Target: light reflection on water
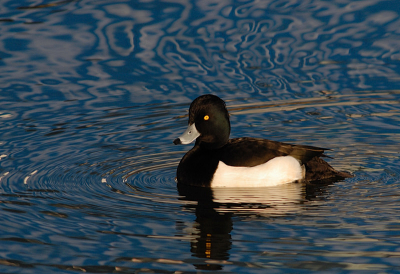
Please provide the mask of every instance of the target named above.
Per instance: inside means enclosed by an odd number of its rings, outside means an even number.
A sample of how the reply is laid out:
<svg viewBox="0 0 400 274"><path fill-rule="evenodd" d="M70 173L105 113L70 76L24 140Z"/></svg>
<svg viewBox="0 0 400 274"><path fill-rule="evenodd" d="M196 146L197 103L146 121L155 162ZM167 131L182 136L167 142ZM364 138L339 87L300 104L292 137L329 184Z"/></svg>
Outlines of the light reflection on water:
<svg viewBox="0 0 400 274"><path fill-rule="evenodd" d="M261 271L307 273L311 270L328 272L389 271L399 268L399 185L400 171L398 167L400 135L399 5L394 1L251 1L236 3L225 1L156 2L152 1L3 1L0 5L0 217L0 272L21 273L131 272L150 270L156 272L193 272L202 269L249 273ZM336 169L352 171L357 176L344 181L315 185L294 184L261 190L225 189L178 189L175 182L176 165L190 146L176 147L171 143L187 124L187 107L196 96L211 92L225 99L231 113L232 137L249 136L331 148L329 161Z"/></svg>
<svg viewBox="0 0 400 274"><path fill-rule="evenodd" d="M371 1L335 3L318 1L277 1L256 3L252 1L235 6L228 2L201 1L185 4L162 2L111 3L87 1L69 1L47 6L29 3L16 5L5 1L3 17L12 21L2 23L3 35L2 51L10 53L1 61L10 68L3 75L9 86L21 85L21 79L30 79L29 83L35 83L56 88L65 99L89 99L92 107L99 101L119 101L122 96L133 102L143 102L177 100L198 92L224 90L233 97L257 93L267 95L294 92L306 93L316 90L344 90L349 91L380 88L397 82L399 53L397 28L398 22L397 5ZM43 94L43 87L30 85L39 95ZM16 15L15 8L22 8Z"/></svg>

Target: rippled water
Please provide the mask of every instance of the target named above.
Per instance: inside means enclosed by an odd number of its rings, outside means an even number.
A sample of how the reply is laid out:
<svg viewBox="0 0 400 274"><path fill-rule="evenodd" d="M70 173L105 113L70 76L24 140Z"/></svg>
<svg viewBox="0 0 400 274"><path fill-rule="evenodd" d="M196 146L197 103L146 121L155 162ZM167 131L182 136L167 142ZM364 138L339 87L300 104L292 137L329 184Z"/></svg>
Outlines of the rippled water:
<svg viewBox="0 0 400 274"><path fill-rule="evenodd" d="M330 273L359 271L387 273L400 271L400 181L399 154L400 132L400 4L396 1L363 0L301 1L90 1L15 1L0 1L0 273L121 273L144 272L167 273L178 271L186 273L208 270L238 273L308 273L312 271ZM261 189L208 189L176 188L175 175L178 162L190 146L173 146L172 141L185 129L188 105L197 95L213 93L225 99L231 113L232 137L247 136L332 148L330 163L338 169L353 172L354 178L322 185L305 185L297 184Z"/></svg>

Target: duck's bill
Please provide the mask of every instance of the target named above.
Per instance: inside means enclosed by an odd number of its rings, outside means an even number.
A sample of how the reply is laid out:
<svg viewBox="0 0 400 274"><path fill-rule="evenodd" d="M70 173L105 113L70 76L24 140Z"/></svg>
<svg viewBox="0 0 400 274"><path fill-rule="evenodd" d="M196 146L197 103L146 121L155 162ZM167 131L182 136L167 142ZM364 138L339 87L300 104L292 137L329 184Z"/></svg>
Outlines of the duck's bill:
<svg viewBox="0 0 400 274"><path fill-rule="evenodd" d="M185 131L179 138L175 139L173 143L176 145L179 144L188 144L192 142L198 137L200 136L200 134L197 130L195 126L195 123L192 123L194 124L188 126L188 127Z"/></svg>

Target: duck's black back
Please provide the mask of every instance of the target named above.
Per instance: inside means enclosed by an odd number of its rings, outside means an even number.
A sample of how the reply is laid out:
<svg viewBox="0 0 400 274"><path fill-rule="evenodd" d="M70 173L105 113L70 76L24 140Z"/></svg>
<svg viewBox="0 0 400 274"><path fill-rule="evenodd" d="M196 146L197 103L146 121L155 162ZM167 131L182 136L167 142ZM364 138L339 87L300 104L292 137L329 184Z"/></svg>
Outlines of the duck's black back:
<svg viewBox="0 0 400 274"><path fill-rule="evenodd" d="M297 159L304 164L311 160L314 157L318 157L323 156L323 154L326 149L309 146L293 145L269 140L256 138L244 138L230 139L226 145L219 149L220 159L228 165L235 166L255 166L266 162L276 157L289 155Z"/></svg>

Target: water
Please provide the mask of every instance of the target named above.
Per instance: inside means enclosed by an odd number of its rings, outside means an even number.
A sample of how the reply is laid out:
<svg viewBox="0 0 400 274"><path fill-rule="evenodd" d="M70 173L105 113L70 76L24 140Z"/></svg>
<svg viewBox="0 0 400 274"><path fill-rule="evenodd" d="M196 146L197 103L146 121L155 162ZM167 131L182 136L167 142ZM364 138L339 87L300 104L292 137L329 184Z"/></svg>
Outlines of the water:
<svg viewBox="0 0 400 274"><path fill-rule="evenodd" d="M398 29L400 5L397 1L298 1L88 1L8 1L0 2L0 273L127 273L138 272L173 273L211 270L228 273L307 273L314 271L321 273L387 273L400 271L400 170L398 166L400 135L400 34ZM175 146L171 143L185 129L189 104L197 95L213 93L225 99L231 113L232 137L249 136L331 148L329 161L336 169L351 171L356 177L325 185L290 185L265 189L209 190L178 189L174 180L177 163L190 146Z"/></svg>

